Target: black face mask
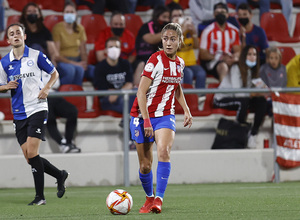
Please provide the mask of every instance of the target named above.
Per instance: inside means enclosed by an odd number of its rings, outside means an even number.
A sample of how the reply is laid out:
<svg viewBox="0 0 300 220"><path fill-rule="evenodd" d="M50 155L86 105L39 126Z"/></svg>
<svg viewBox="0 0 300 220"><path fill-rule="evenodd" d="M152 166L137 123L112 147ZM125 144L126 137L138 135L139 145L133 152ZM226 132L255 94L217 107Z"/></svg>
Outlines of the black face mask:
<svg viewBox="0 0 300 220"><path fill-rule="evenodd" d="M243 26L246 26L249 22L249 18L240 18L238 19L239 23Z"/></svg>
<svg viewBox="0 0 300 220"><path fill-rule="evenodd" d="M27 20L32 24L37 22L38 18L37 14L28 14L27 16Z"/></svg>
<svg viewBox="0 0 300 220"><path fill-rule="evenodd" d="M221 27L226 21L227 20L225 15L221 13L220 13L216 15L216 21Z"/></svg>
<svg viewBox="0 0 300 220"><path fill-rule="evenodd" d="M114 35L119 36L119 37L123 34L124 30L124 28L111 28L112 31Z"/></svg>

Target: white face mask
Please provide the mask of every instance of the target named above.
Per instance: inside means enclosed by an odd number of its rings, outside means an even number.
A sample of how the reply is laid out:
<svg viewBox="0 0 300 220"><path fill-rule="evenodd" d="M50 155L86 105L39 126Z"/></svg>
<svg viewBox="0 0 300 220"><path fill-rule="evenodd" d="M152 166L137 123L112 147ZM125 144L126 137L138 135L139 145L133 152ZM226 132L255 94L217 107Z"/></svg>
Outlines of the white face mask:
<svg viewBox="0 0 300 220"><path fill-rule="evenodd" d="M178 22L181 26L184 22L185 18L183 17L179 17L178 20Z"/></svg>
<svg viewBox="0 0 300 220"><path fill-rule="evenodd" d="M255 66L256 65L256 61L252 61L254 62L247 60L246 61L246 65L251 68Z"/></svg>
<svg viewBox="0 0 300 220"><path fill-rule="evenodd" d="M68 13L64 14L64 20L66 23L73 24L71 23L75 22L76 18L76 14L72 13Z"/></svg>
<svg viewBox="0 0 300 220"><path fill-rule="evenodd" d="M117 60L119 58L121 51L121 49L116 47L110 47L112 48L108 48L107 51L107 55L110 59L115 60Z"/></svg>

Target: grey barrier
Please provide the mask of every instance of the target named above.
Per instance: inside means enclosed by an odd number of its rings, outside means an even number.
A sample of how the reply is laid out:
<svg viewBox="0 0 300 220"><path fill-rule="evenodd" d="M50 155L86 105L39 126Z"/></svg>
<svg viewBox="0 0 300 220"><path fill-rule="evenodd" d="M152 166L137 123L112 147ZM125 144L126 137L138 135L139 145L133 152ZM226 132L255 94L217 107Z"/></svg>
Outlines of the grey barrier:
<svg viewBox="0 0 300 220"><path fill-rule="evenodd" d="M128 147L129 139L129 120L130 118L128 109L129 107L129 95L135 95L137 91L135 90L127 90L113 91L109 90L107 91L86 91L56 92L50 93L48 97L79 96L99 96L116 95L120 95L124 96L123 117L124 126L123 129L123 138L124 160L124 186L126 187L130 186L129 173L129 151ZM257 88L251 88L229 89L220 89L216 88L214 89L184 89L184 94L193 94L228 93L253 93L288 92L300 92L300 88L270 88L266 89L266 88L261 89ZM280 182L279 171L279 167L277 163L275 163L275 182ZM276 148L275 150L276 145L275 143L276 139L274 135L273 136L274 159L276 156ZM0 98L6 98L10 97L10 93L0 93Z"/></svg>

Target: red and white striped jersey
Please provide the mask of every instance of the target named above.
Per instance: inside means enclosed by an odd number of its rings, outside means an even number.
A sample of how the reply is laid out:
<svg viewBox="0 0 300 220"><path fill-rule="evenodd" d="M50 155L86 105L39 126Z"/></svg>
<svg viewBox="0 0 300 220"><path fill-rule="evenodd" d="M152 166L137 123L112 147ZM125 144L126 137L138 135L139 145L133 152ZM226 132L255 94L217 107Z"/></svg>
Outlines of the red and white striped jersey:
<svg viewBox="0 0 300 220"><path fill-rule="evenodd" d="M164 51L158 51L151 56L147 62L142 75L151 79L152 83L149 88L146 95L147 101L148 112L150 117L159 117L172 114L175 114L174 106L175 100L175 92L183 76L183 70L185 65L183 59L177 56L175 60L171 60L165 55ZM134 117L141 117L138 104L137 97L133 104L130 115Z"/></svg>
<svg viewBox="0 0 300 220"><path fill-rule="evenodd" d="M213 22L213 23L206 27L203 31L201 36L200 47L201 49L205 49L209 51L211 54L215 55L217 51L221 51L230 54L233 46L236 45L241 45L240 39L239 36L239 30L233 25L227 22L225 30L223 31L217 26L216 22Z"/></svg>

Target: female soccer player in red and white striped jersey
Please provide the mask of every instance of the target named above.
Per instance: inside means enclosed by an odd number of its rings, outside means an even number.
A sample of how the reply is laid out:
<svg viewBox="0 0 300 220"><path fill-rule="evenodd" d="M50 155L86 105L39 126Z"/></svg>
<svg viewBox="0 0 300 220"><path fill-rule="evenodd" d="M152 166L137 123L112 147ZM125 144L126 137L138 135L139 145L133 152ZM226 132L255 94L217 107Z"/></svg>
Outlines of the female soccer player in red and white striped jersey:
<svg viewBox="0 0 300 220"><path fill-rule="evenodd" d="M181 58L176 55L177 51L183 41L182 31L180 25L173 23L169 23L161 30L163 49L153 54L149 59L142 74L138 90L136 99L131 110L131 119L130 126L132 139L135 141L140 164L139 174L142 185L146 194L146 201L140 210L140 213L147 213L151 212L160 213L165 190L166 189L171 168L170 159L170 153L174 139L176 127L175 124L175 115L174 104L176 98L184 111L184 127L191 127L192 123L192 116L186 103L180 83L183 76L184 62ZM153 185L152 164L153 158L153 145L154 141L156 142L158 159L157 174L156 196L154 196Z"/></svg>

